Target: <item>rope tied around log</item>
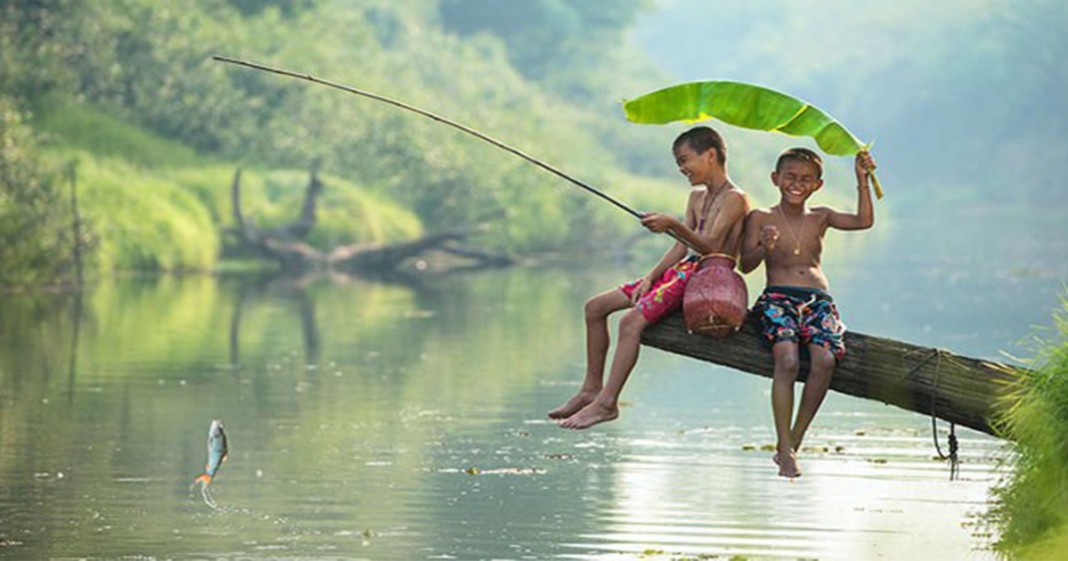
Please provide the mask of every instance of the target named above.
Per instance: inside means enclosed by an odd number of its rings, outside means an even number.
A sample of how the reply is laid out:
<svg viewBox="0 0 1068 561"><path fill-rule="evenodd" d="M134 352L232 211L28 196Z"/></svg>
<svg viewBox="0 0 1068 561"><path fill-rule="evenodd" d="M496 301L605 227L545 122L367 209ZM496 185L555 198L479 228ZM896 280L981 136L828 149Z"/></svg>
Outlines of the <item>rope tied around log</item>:
<svg viewBox="0 0 1068 561"><path fill-rule="evenodd" d="M950 426L948 440L948 454L943 453L938 439L937 426L936 401L938 392L939 376L943 359L947 351L935 348L925 349L931 351L919 364L912 368L906 377L912 376L933 359L935 359L934 374L932 380L932 388L929 408L931 417L932 437L937 454L941 460L950 460L950 481L956 480L959 475L959 443L955 431L955 423L950 420Z"/></svg>

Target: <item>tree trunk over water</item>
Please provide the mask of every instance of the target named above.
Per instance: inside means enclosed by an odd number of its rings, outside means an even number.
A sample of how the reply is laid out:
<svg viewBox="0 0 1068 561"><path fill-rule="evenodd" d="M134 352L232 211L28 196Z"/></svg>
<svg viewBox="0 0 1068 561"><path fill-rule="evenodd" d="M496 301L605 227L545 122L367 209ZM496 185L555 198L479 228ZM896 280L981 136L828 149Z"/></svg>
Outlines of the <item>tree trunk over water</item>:
<svg viewBox="0 0 1068 561"><path fill-rule="evenodd" d="M1005 398L1012 386L1021 376L1021 370L1002 364L956 355L947 351L848 331L845 336L846 355L836 368L832 378L831 389L853 396L881 401L911 411L935 417L996 436L992 423L1010 403ZM772 378L773 356L754 322L748 321L739 332L723 340L688 333L681 313L677 313L647 328L642 337L642 343L662 350ZM802 370L798 380L803 382L807 378L808 362L803 353Z"/></svg>
<svg viewBox="0 0 1068 561"><path fill-rule="evenodd" d="M242 207L241 188L241 169L236 171L231 184L232 211L238 237L244 245L263 257L277 262L284 271L296 271L331 269L384 273L397 270L409 259L417 259L432 251L438 251L466 258L470 263L465 268L485 268L511 265L516 261L508 255L472 248L458 247L453 244L485 229L479 224L431 234L412 240L390 244L361 243L338 246L326 251L318 249L303 241L315 226L317 218L316 202L325 187L318 175L318 161L312 167L299 218L295 222L269 230L259 230L251 221L247 220Z"/></svg>

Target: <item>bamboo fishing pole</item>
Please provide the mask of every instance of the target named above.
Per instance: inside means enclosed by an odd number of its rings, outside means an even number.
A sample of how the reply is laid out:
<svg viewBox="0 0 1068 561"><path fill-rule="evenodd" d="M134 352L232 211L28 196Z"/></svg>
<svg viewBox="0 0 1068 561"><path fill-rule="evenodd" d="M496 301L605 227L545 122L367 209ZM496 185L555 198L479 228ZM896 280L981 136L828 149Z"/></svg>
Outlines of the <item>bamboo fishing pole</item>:
<svg viewBox="0 0 1068 561"><path fill-rule="evenodd" d="M609 195L572 176L507 144L474 129L442 116L398 100L343 84L319 78L306 73L300 73L219 55L212 55L213 60L307 81L336 89L391 105L420 115L462 131L521 158L599 197L635 217L641 220L642 214ZM669 229L665 233L695 250L700 251Z"/></svg>

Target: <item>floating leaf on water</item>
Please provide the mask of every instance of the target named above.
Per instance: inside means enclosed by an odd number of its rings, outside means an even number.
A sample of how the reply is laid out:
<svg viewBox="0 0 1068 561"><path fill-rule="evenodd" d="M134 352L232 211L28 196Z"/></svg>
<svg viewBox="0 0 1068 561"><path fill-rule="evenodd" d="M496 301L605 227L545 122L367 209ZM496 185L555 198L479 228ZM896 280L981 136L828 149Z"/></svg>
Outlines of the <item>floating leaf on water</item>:
<svg viewBox="0 0 1068 561"><path fill-rule="evenodd" d="M769 451L773 452L777 449L776 448L774 444L765 444L760 447L761 451Z"/></svg>
<svg viewBox="0 0 1068 561"><path fill-rule="evenodd" d="M483 472L479 468L475 467L469 467L464 470L464 472L470 475L477 475Z"/></svg>
<svg viewBox="0 0 1068 561"><path fill-rule="evenodd" d="M538 468L526 468L511 467L507 468L501 468L488 470L484 470L480 473L488 475L529 475L542 474L546 473L546 470Z"/></svg>

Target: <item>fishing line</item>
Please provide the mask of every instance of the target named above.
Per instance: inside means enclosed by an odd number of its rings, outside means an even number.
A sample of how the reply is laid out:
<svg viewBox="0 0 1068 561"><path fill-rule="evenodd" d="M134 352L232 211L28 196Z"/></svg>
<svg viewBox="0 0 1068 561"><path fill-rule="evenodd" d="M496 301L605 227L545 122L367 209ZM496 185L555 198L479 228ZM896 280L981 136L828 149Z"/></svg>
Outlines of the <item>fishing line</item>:
<svg viewBox="0 0 1068 561"><path fill-rule="evenodd" d="M257 70L312 82L391 105L395 107L415 113L459 130L515 155L601 198L638 219L643 218L642 214L609 195L570 175L507 144L481 132L442 116L398 100L343 84L319 78L306 73L300 73L214 54L212 60L246 67ZM678 241L689 246L687 242L681 239L672 230L666 230L667 234Z"/></svg>

